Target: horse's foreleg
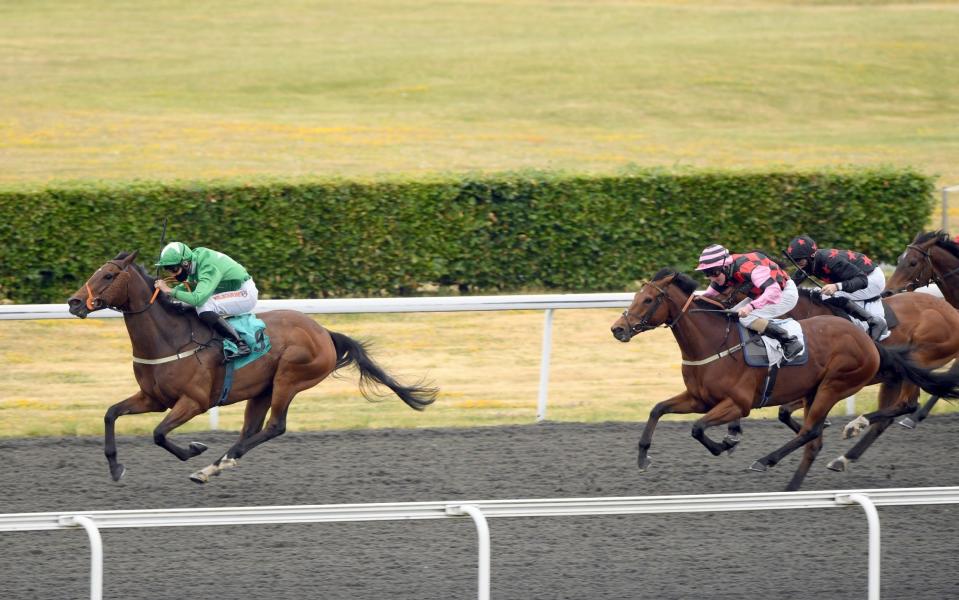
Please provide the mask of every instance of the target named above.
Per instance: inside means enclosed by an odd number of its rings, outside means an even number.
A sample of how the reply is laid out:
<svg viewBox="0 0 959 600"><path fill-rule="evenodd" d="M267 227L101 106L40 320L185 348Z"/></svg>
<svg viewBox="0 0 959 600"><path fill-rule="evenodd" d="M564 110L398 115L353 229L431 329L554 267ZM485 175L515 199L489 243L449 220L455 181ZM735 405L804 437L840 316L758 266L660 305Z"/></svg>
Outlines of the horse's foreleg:
<svg viewBox="0 0 959 600"><path fill-rule="evenodd" d="M732 450L739 441L738 439L732 439L728 436L720 443L714 441L708 437L705 432L707 428L737 420L745 416L741 408L730 398L726 398L711 409L702 417L695 422L692 427L692 436L703 445L716 457L724 451Z"/></svg>
<svg viewBox="0 0 959 600"><path fill-rule="evenodd" d="M153 437L156 444L166 449L180 460L185 461L207 450L207 446L198 442L191 442L187 448L179 446L168 439L169 432L192 419L205 411L196 401L187 396L182 396L161 422L154 430Z"/></svg>
<svg viewBox="0 0 959 600"><path fill-rule="evenodd" d="M212 464L190 475L190 479L198 483L206 483L212 477L220 474L225 469L237 466L236 458L230 454L236 446L260 432L263 428L265 416L270 407L271 391L248 400L245 411L243 427L239 438L231 449Z"/></svg>
<svg viewBox="0 0 959 600"><path fill-rule="evenodd" d="M922 407L911 416L907 416L898 422L901 426L910 429L914 429L921 421L925 420L939 399L939 396L931 396Z"/></svg>
<svg viewBox="0 0 959 600"><path fill-rule="evenodd" d="M792 413L796 410L802 407L802 400L781 405L778 412L778 420L788 426L794 433L798 433L801 429L801 425L799 422L792 418Z"/></svg>
<svg viewBox="0 0 959 600"><path fill-rule="evenodd" d="M660 418L666 414L685 414L697 412L706 412L701 402L692 398L687 390L677 395L655 405L651 411L638 445L638 467L641 472L648 468L650 461L647 456L653 434Z"/></svg>
<svg viewBox="0 0 959 600"><path fill-rule="evenodd" d="M115 422L118 417L130 414L140 414L148 412L162 412L166 408L155 402L141 391L124 400L111 406L104 415L104 452L108 462L111 476L114 481L119 481L125 471L125 467L117 461L117 453L115 439Z"/></svg>

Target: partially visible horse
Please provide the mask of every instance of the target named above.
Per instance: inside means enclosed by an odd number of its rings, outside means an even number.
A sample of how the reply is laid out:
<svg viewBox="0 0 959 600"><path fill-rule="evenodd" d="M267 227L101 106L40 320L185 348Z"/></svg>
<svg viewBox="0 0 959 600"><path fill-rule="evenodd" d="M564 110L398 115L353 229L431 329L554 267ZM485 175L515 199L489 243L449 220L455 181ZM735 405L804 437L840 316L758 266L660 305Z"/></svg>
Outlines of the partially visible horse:
<svg viewBox="0 0 959 600"><path fill-rule="evenodd" d="M887 281L883 296L889 296L905 291L912 291L934 283L938 286L946 300L955 308L959 308L959 245L946 232L941 231L919 233L899 258L894 272Z"/></svg>
<svg viewBox="0 0 959 600"><path fill-rule="evenodd" d="M910 358L923 368L932 369L943 367L959 355L959 313L943 299L927 294L899 294L881 300L895 313L898 323L881 343L888 348L907 346L911 348ZM907 380L893 380L877 378L873 383L880 383L877 411L858 416L844 428L844 437L853 437L869 426L869 430L854 447L828 464L829 469L842 471L849 462L857 460L899 415L915 413L918 409L927 413L939 398L933 395L921 410L918 405L919 387ZM824 302L820 296L807 288L800 288L799 301L789 316L799 320L825 315L846 315L842 311ZM798 426L789 415L790 407L782 406L779 419L797 431Z"/></svg>
<svg viewBox="0 0 959 600"><path fill-rule="evenodd" d="M107 409L105 417L105 453L113 480L120 480L126 469L117 460L114 425L118 416L170 410L154 431L154 442L184 461L204 452L208 447L196 441L183 448L167 438L170 431L212 408L222 392L225 370L220 341L198 317L195 311L161 294L154 303L154 278L135 262L137 252L120 254L100 267L68 300L70 313L82 319L94 311L109 307L122 312L132 344L134 373L140 391ZM421 385L403 386L373 361L363 343L342 334L327 330L305 315L296 311L283 310L260 313L272 346L267 354L236 371L232 387L222 405L247 401L243 427L236 443L214 463L189 477L201 484L224 469L235 466L237 460L259 444L285 433L288 408L296 394L318 384L334 371L351 365L359 369L361 393L370 399L373 384L385 385L414 410L422 410L436 399L437 389ZM264 427L267 411L271 416Z"/></svg>
<svg viewBox="0 0 959 600"><path fill-rule="evenodd" d="M746 366L732 318L728 311L689 309L692 304L703 301L692 295L698 284L687 276L670 269L662 269L636 293L630 306L611 327L613 337L626 343L636 334L662 326L670 328L681 350L683 361L682 373L686 390L656 405L652 410L639 442L638 466L644 471L650 463L647 455L658 419L667 414L705 413L692 425L692 436L716 456L735 447L737 440L728 437L719 443L706 436L706 428L728 423L746 417L758 402L767 369ZM856 392L879 376L893 380L905 378L933 394L959 398L959 378L936 374L916 366L907 358L908 348L888 349L877 344L859 327L847 320L833 316L820 316L801 321L808 358L806 364L787 367L789 375L781 377L768 402L772 406L803 400L805 408L804 422L794 438L780 448L756 461L750 468L763 472L800 447L804 447L804 455L786 490L798 489L821 448L824 422L833 405Z"/></svg>

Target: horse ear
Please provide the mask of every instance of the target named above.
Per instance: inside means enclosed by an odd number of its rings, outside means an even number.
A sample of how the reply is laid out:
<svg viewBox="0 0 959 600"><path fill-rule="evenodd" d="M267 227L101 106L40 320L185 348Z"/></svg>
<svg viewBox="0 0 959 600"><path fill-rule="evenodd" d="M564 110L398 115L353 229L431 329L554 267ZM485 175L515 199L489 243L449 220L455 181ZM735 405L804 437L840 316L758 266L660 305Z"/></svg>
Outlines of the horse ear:
<svg viewBox="0 0 959 600"><path fill-rule="evenodd" d="M125 258L123 262L124 266L126 266L132 263L136 258L138 254L139 250L137 249L132 252Z"/></svg>

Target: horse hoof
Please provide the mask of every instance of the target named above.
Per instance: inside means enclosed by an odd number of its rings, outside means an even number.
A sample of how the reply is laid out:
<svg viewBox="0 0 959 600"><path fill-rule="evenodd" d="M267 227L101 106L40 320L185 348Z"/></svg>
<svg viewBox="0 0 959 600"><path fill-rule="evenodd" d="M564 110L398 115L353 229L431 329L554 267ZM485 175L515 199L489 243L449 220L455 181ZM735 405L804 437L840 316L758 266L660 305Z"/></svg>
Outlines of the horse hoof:
<svg viewBox="0 0 959 600"><path fill-rule="evenodd" d="M731 457L741 440L742 439L738 437L726 436L723 441L723 442L726 447L724 451Z"/></svg>
<svg viewBox="0 0 959 600"><path fill-rule="evenodd" d="M646 472L651 462L648 458L641 458L638 463L638 468L641 473Z"/></svg>
<svg viewBox="0 0 959 600"><path fill-rule="evenodd" d="M869 424L869 422L864 416L860 415L855 419L851 421L843 428L842 435L842 439L847 439L858 436Z"/></svg>
<svg viewBox="0 0 959 600"><path fill-rule="evenodd" d="M846 465L848 461L845 456L840 456L835 459L827 464L827 469L838 472L844 472L846 469Z"/></svg>
<svg viewBox="0 0 959 600"><path fill-rule="evenodd" d="M190 442L189 447L191 451L193 456L196 456L205 452L209 447L200 442L195 442Z"/></svg>
<svg viewBox="0 0 959 600"><path fill-rule="evenodd" d="M190 480L198 484L204 484L208 482L209 476L201 471L197 471L189 476Z"/></svg>
<svg viewBox="0 0 959 600"><path fill-rule="evenodd" d="M768 467L759 461L755 461L751 466L750 464L749 470L759 472L763 472L767 471Z"/></svg>
<svg viewBox="0 0 959 600"><path fill-rule="evenodd" d="M902 420L898 421L898 424L903 427L909 429L915 429L918 424L909 417L904 417Z"/></svg>
<svg viewBox="0 0 959 600"><path fill-rule="evenodd" d="M112 468L111 469L111 477L114 482L118 482L122 478L125 473L125 467L121 464L119 464Z"/></svg>

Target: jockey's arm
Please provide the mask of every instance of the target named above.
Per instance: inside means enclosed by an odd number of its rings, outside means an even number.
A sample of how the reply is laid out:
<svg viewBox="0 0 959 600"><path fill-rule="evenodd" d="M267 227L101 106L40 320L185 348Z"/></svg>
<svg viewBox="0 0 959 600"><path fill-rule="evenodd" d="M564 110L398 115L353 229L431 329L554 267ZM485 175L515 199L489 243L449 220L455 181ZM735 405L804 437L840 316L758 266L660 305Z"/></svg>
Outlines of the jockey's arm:
<svg viewBox="0 0 959 600"><path fill-rule="evenodd" d="M837 282L838 289L845 292L850 293L866 288L868 285L868 275L853 263L840 257L832 267L832 279Z"/></svg>
<svg viewBox="0 0 959 600"><path fill-rule="evenodd" d="M217 266L212 265L197 265L197 272L198 278L196 286L192 292L188 291L182 286L177 286L171 294L174 299L189 303L194 306L199 306L205 303L214 293L222 278L222 274Z"/></svg>
<svg viewBox="0 0 959 600"><path fill-rule="evenodd" d="M765 306L778 303L781 299L782 295L782 290L772 277L769 268L765 266L758 266L749 274L754 287L762 290L761 294L749 303L755 309L761 308Z"/></svg>

